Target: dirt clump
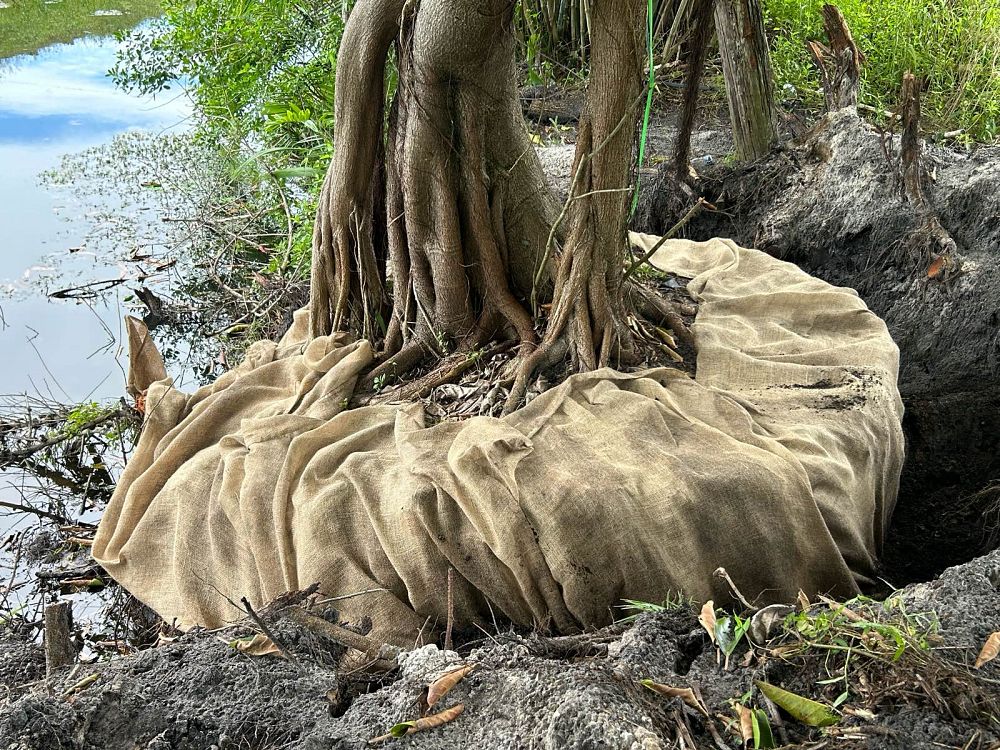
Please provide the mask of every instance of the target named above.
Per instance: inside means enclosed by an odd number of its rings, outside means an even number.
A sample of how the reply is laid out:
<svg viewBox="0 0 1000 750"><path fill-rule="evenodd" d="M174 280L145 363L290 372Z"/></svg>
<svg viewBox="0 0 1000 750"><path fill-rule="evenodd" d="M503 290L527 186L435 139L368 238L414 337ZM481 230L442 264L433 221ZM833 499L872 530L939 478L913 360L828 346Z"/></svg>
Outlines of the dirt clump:
<svg viewBox="0 0 1000 750"><path fill-rule="evenodd" d="M740 746L733 729L737 702L760 707L781 743L804 747L826 735L845 747L931 749L943 742L958 747L978 738L983 748L1000 739L993 682L1000 676L1000 661L969 668L989 634L1000 629L1000 552L945 572L933 583L911 586L885 604L860 599L845 606L818 602L772 623L767 639L751 648L745 637L733 652L728 669L691 607L679 603L594 633L553 638L531 633L493 632L449 652L431 644L400 653L397 668L373 677L339 663L345 654L332 642L321 642L280 616L268 617L273 634L294 657L250 656L234 647L254 633L247 624L216 632L193 632L156 648L106 662L76 667L25 688L16 684L21 675L3 675L13 693L0 704L0 747L20 750L145 748L159 750L246 748L363 748L399 723L417 719L429 684L460 665L476 665L431 711L463 707L461 714L444 724L395 741L416 748L675 747L680 735L693 747ZM806 727L783 710L769 709L754 687L761 680L829 705L837 701L836 723L824 730ZM644 680L693 691L687 701L658 694L643 684ZM849 667L831 649L842 637L853 643Z"/></svg>

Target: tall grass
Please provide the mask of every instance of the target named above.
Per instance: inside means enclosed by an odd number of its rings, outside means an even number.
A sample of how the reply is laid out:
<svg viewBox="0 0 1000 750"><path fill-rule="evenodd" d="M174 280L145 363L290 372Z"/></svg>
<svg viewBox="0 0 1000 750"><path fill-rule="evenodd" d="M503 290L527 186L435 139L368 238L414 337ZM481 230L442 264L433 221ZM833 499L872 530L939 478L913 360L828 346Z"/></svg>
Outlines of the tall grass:
<svg viewBox="0 0 1000 750"><path fill-rule="evenodd" d="M134 26L143 20L161 14L159 0L61 0L55 3L42 0L1 0L0 5L0 59L35 52L44 47L55 43L68 42L85 35L107 36ZM120 13L109 15L99 14L108 11Z"/></svg>
<svg viewBox="0 0 1000 750"><path fill-rule="evenodd" d="M1000 0L841 0L838 4L867 60L863 69L860 101L881 110L894 110L898 103L902 74L908 70L925 79L927 88L922 100L926 128L938 130L965 129L969 136L978 141L992 141L1000 137ZM804 44L808 38L823 39L820 11L822 0L765 0L767 26L772 33L773 68L779 86L788 83L812 97L820 84Z"/></svg>

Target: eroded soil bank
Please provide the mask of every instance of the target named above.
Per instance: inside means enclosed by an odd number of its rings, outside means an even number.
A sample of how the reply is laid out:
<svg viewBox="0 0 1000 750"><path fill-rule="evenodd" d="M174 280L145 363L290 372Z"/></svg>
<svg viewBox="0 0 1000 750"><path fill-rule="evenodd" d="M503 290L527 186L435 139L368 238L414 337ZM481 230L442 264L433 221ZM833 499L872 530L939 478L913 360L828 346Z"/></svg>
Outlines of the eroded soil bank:
<svg viewBox="0 0 1000 750"><path fill-rule="evenodd" d="M884 554L885 575L893 585L929 579L948 566L963 562L996 546L994 537L1000 477L1000 188L1000 148L983 148L968 152L926 145L923 157L927 192L940 221L958 243L957 267L943 273L931 266L933 258L915 235L922 221L905 195L899 159L899 138L879 133L849 109L832 115L756 164L734 168L719 161L703 169L695 190L720 210L700 212L685 229L686 236L700 240L721 235L792 262L830 283L852 287L888 325L901 353L900 389L906 408L907 459L894 518ZM676 183L664 166L635 219L636 227L656 234L668 230L690 206L692 196L680 196Z"/></svg>

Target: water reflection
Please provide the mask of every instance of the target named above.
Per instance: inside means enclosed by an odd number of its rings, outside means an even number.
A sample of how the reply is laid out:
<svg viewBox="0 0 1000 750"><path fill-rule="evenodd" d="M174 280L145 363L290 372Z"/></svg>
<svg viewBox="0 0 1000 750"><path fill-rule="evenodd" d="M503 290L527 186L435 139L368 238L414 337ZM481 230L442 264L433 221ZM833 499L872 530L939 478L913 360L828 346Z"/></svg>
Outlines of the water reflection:
<svg viewBox="0 0 1000 750"><path fill-rule="evenodd" d="M130 128L153 130L174 127L190 112L184 96L175 96L156 101L127 94L116 88L105 72L115 63L116 42L111 38L84 38L69 44L52 46L30 56L19 56L0 62L0 143L34 144L62 141L72 150L80 141L90 145Z"/></svg>
<svg viewBox="0 0 1000 750"><path fill-rule="evenodd" d="M190 108L185 97L175 95L155 101L119 92L105 73L114 63L117 44L113 38L87 38L41 50L38 54L0 61L0 243L0 283L24 289L26 280L50 273L61 257L75 250L75 270L83 261L96 268L106 263L109 275L116 275L115 258L87 247L87 241L101 226L100 198L88 195L86 202L68 194L53 193L38 183L40 172L58 167L62 156L105 143L117 134L132 130L162 131L183 129ZM0 392L38 392L72 400L121 395L124 377L115 356L122 311L114 299L89 307L70 302L55 302L34 294L0 301ZM104 210L114 212L119 197L107 195Z"/></svg>

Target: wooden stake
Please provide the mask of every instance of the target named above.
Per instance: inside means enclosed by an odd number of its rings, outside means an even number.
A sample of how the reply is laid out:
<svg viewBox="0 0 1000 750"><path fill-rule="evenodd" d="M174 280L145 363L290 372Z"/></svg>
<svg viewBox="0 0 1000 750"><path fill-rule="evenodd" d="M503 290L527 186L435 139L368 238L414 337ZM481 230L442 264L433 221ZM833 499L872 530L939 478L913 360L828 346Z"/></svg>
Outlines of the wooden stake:
<svg viewBox="0 0 1000 750"><path fill-rule="evenodd" d="M46 605L44 609L44 648L46 660L46 674L50 676L59 669L73 663L75 656L75 651L71 642L72 622L72 604L68 601L59 601L52 604Z"/></svg>
<svg viewBox="0 0 1000 750"><path fill-rule="evenodd" d="M453 578L454 574L454 569L449 566L447 578L447 621L445 638L444 643L444 649L448 651L452 650L452 634L454 618Z"/></svg>

